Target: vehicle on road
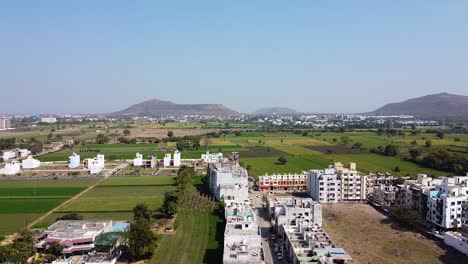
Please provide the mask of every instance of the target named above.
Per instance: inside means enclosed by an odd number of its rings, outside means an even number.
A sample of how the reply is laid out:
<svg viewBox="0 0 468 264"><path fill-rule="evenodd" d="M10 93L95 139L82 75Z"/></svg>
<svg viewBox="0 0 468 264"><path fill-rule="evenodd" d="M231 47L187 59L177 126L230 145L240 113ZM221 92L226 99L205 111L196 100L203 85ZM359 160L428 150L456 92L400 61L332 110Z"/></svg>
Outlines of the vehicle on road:
<svg viewBox="0 0 468 264"><path fill-rule="evenodd" d="M282 260L283 258L283 256L281 252L277 253L277 256L278 260Z"/></svg>

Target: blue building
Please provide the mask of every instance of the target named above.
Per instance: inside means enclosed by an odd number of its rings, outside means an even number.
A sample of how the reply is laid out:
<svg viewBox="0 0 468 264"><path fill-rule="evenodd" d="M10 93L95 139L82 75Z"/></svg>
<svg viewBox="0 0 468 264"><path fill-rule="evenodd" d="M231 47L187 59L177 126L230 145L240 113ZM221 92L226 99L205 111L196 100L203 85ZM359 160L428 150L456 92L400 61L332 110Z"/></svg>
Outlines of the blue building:
<svg viewBox="0 0 468 264"><path fill-rule="evenodd" d="M80 155L78 155L75 153L73 153L70 157L69 155L68 162L68 167L71 168L78 168L76 167L80 166Z"/></svg>

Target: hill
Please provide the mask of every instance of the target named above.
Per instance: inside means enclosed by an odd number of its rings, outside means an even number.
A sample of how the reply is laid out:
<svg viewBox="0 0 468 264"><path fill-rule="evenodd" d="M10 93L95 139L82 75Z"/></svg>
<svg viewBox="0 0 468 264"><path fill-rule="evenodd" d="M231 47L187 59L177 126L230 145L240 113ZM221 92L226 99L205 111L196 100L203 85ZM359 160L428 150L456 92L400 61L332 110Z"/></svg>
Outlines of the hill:
<svg viewBox="0 0 468 264"><path fill-rule="evenodd" d="M376 110L369 113L369 114L392 115L402 114L427 117L464 117L468 116L468 96L450 94L446 93L442 93L438 94L434 94L407 100L402 102L388 104Z"/></svg>
<svg viewBox="0 0 468 264"><path fill-rule="evenodd" d="M280 114L295 114L299 113L295 110L290 108L280 107L269 107L267 108L262 108L255 111L255 114L261 115Z"/></svg>
<svg viewBox="0 0 468 264"><path fill-rule="evenodd" d="M167 101L163 101L155 99L151 99L131 106L121 111L116 112L111 114L118 115L142 115L155 116L172 115L176 116L185 115L192 115L215 116L234 116L241 115L236 111L231 109L221 104L178 104L171 102Z"/></svg>

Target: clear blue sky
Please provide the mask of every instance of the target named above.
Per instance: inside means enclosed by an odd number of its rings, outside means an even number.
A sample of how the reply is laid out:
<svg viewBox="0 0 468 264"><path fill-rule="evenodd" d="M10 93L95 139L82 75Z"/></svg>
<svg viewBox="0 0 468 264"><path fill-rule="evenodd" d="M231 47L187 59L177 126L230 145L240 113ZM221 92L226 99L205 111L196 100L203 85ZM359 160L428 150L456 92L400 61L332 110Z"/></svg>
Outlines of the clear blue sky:
<svg viewBox="0 0 468 264"><path fill-rule="evenodd" d="M0 113L72 113L111 112L150 98L154 98L183 103L222 103L239 111L248 112L267 106L283 106L311 112L359 112L372 110L386 103L439 92L468 95L468 1L421 1L415 0L389 1L330 1L221 0L205 1L29 1L12 0L0 2Z"/></svg>

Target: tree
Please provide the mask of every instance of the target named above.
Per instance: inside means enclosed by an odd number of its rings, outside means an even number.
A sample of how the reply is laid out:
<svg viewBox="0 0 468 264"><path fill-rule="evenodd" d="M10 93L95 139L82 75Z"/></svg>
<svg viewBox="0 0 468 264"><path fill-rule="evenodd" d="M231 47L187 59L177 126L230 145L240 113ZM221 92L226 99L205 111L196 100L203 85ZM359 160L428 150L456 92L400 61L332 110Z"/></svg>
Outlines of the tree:
<svg viewBox="0 0 468 264"><path fill-rule="evenodd" d="M252 164L251 166L250 164L246 166L246 169L249 174L250 174L250 173L252 169Z"/></svg>
<svg viewBox="0 0 468 264"><path fill-rule="evenodd" d="M416 211L406 207L394 207L391 211L392 215L397 219L400 221L410 225L415 226L421 223L422 223L422 219L419 213L419 212Z"/></svg>
<svg viewBox="0 0 468 264"><path fill-rule="evenodd" d="M58 242L57 241L53 241L47 248L47 252L57 257L61 255L64 247Z"/></svg>
<svg viewBox="0 0 468 264"><path fill-rule="evenodd" d="M359 142L355 142L357 143L353 144L352 148L355 149L362 149L363 145L363 144Z"/></svg>
<svg viewBox="0 0 468 264"><path fill-rule="evenodd" d="M341 144L346 145L347 145L351 142L351 138L348 136L341 136L340 139Z"/></svg>
<svg viewBox="0 0 468 264"><path fill-rule="evenodd" d="M164 196L164 200L162 208L162 212L167 216L165 217L171 218L176 214L178 210L178 206L179 196L176 192L172 191L174 192L166 192Z"/></svg>
<svg viewBox="0 0 468 264"><path fill-rule="evenodd" d="M205 144L207 151L212 144L212 141L210 137L206 136L205 136L203 140L204 144L204 146Z"/></svg>
<svg viewBox="0 0 468 264"><path fill-rule="evenodd" d="M396 166L394 169L395 172L400 172L401 171L399 166Z"/></svg>
<svg viewBox="0 0 468 264"><path fill-rule="evenodd" d="M105 144L109 142L110 140L111 139L107 136L103 134L98 134L96 138L96 142L99 144Z"/></svg>
<svg viewBox="0 0 468 264"><path fill-rule="evenodd" d="M236 137L237 137L241 136L241 132L236 130L234 133Z"/></svg>
<svg viewBox="0 0 468 264"><path fill-rule="evenodd" d="M390 144L386 146L384 151L385 155L390 156L394 156L398 155L399 151L398 146L391 144Z"/></svg>
<svg viewBox="0 0 468 264"><path fill-rule="evenodd" d="M43 146L42 142L38 141L35 141L31 144L30 149L32 154L37 154L42 152L43 150Z"/></svg>
<svg viewBox="0 0 468 264"><path fill-rule="evenodd" d="M437 132L436 136L440 139L443 139L445 134L443 133L445 132Z"/></svg>
<svg viewBox="0 0 468 264"><path fill-rule="evenodd" d="M417 141L415 140L414 140L410 142L412 144L410 145L416 146L417 145Z"/></svg>
<svg viewBox="0 0 468 264"><path fill-rule="evenodd" d="M131 223L129 232L128 233L128 244L130 257L134 260L140 260L151 255L156 246L157 238L151 229L151 226L149 222L144 220L139 220Z"/></svg>
<svg viewBox="0 0 468 264"><path fill-rule="evenodd" d="M428 149L429 148L432 146L432 141L430 140L426 140L425 145Z"/></svg>
<svg viewBox="0 0 468 264"><path fill-rule="evenodd" d="M277 160L279 164L283 165L287 163L287 159L284 157L279 157Z"/></svg>
<svg viewBox="0 0 468 264"><path fill-rule="evenodd" d="M412 160L414 161L418 159L417 158L422 154L422 151L419 149L410 149L409 152L410 155Z"/></svg>
<svg viewBox="0 0 468 264"><path fill-rule="evenodd" d="M171 138L174 136L174 132L172 131L168 131L167 134L168 137Z"/></svg>
<svg viewBox="0 0 468 264"><path fill-rule="evenodd" d="M126 137L130 136L131 133L129 129L124 129L123 132L124 136L128 136Z"/></svg>
<svg viewBox="0 0 468 264"><path fill-rule="evenodd" d="M56 221L63 220L83 220L83 216L80 215L76 213L71 213L69 214L64 215L60 217L58 217L57 216Z"/></svg>
<svg viewBox="0 0 468 264"><path fill-rule="evenodd" d="M302 136L308 136L309 132L307 131L303 131Z"/></svg>
<svg viewBox="0 0 468 264"><path fill-rule="evenodd" d="M117 140L120 142L118 143L125 144L130 144L130 140L127 138L123 137L119 137Z"/></svg>
<svg viewBox="0 0 468 264"><path fill-rule="evenodd" d="M138 203L133 209L134 219L135 221L144 220L149 222L150 220L151 222L152 212L148 207L147 204L142 203Z"/></svg>

